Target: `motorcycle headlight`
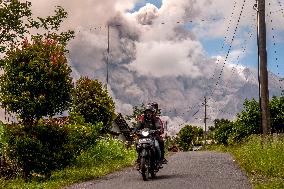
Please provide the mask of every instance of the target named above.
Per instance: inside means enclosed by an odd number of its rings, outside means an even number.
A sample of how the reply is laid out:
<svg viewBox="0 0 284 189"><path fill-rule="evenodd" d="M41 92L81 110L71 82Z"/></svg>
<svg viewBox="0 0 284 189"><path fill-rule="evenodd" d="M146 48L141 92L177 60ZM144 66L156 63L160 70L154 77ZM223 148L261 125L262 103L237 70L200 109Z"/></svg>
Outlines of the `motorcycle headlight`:
<svg viewBox="0 0 284 189"><path fill-rule="evenodd" d="M149 131L142 131L142 136L147 137L149 135Z"/></svg>

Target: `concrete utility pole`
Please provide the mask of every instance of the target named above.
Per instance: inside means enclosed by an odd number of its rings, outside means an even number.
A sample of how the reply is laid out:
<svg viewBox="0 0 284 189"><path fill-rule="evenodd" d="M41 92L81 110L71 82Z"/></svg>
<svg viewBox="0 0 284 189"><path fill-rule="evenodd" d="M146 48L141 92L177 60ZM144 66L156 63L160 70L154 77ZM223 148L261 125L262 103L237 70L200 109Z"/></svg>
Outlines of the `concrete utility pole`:
<svg viewBox="0 0 284 189"><path fill-rule="evenodd" d="M262 125L262 130L264 135L268 135L270 132L270 118L268 106L269 100L268 82L267 61L266 40L266 33L265 12L265 0L258 0L258 11L259 39L259 47L260 69L260 75L261 95L261 105Z"/></svg>
<svg viewBox="0 0 284 189"><path fill-rule="evenodd" d="M109 35L109 24L108 24L107 28L108 32L107 30L108 34L108 38L107 36L108 41L107 46L107 61L106 65L107 63L106 68L106 73L107 71L106 76L106 83L108 86L109 80L109 63L110 49L109 44L110 46Z"/></svg>
<svg viewBox="0 0 284 189"><path fill-rule="evenodd" d="M109 83L109 67L110 51L110 27L118 27L122 25L118 24L114 25L108 24L107 27L107 55L106 70L106 89Z"/></svg>

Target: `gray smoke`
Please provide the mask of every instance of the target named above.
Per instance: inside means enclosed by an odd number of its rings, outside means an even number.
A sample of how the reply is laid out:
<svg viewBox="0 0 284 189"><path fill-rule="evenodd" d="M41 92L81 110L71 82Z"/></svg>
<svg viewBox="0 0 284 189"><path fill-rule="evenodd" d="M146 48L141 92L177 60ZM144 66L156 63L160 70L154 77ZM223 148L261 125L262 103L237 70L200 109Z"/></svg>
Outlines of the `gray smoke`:
<svg viewBox="0 0 284 189"><path fill-rule="evenodd" d="M109 65L110 81L109 90L116 102L116 110L124 114L131 114L132 106L153 101L158 102L169 124L169 128L173 134L177 132L184 122L199 125L203 124L203 110L201 106L204 96L214 88L214 93L209 102L208 110L211 123L213 119L222 117L232 119L242 107L243 99L257 97L256 71L239 66L233 73L232 70L235 66L231 60L241 52L240 47L241 40L236 39L233 45L236 49L223 68L224 52L220 52L216 57L208 57L200 41L201 39L222 37L233 34L233 27L226 31L234 4L230 1L224 0L164 0L160 8L148 3L139 10L130 12L138 1L132 0L122 0L118 1L112 0L85 0L80 2L73 0L66 1L60 0L32 0L34 9L39 16L50 15L55 5L62 5L70 14L62 29L75 29L76 37L69 45L70 52L69 57L73 70L73 75L77 78L81 75L86 75L106 82L107 33L107 25L110 25L110 46ZM245 13L240 27L246 27L252 23L252 7L254 1L246 3ZM242 2L237 1L236 12L231 19L231 25L235 26ZM271 87L271 93L279 95L279 83L275 77L271 75L275 79ZM214 21L210 22L211 17L220 18ZM225 69L219 79L221 69ZM199 21L203 19L210 21L204 22ZM220 84L215 86L218 79ZM284 26L279 24L278 29ZM271 6L276 7L276 3Z"/></svg>

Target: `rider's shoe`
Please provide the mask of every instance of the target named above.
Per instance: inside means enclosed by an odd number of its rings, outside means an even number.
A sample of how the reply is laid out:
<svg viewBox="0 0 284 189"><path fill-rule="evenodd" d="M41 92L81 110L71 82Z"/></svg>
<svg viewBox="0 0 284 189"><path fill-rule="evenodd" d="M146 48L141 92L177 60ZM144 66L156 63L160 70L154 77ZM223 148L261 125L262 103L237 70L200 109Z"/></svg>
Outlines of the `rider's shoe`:
<svg viewBox="0 0 284 189"><path fill-rule="evenodd" d="M162 162L159 162L158 164L158 168L161 169L163 168Z"/></svg>
<svg viewBox="0 0 284 189"><path fill-rule="evenodd" d="M135 163L135 167L139 172L140 168L140 159L138 158Z"/></svg>
<svg viewBox="0 0 284 189"><path fill-rule="evenodd" d="M162 160L162 164L167 164L168 162L164 157Z"/></svg>
<svg viewBox="0 0 284 189"><path fill-rule="evenodd" d="M139 171L140 169L140 164L138 163L135 164L135 169Z"/></svg>

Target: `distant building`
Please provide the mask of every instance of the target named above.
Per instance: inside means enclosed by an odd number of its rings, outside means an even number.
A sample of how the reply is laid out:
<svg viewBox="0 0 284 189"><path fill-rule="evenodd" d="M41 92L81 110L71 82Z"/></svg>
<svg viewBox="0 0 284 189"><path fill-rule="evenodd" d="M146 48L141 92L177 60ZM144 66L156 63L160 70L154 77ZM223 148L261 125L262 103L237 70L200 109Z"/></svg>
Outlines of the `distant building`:
<svg viewBox="0 0 284 189"><path fill-rule="evenodd" d="M133 137L131 136L131 132L132 130L127 123L123 117L122 114L119 113L114 121L112 126L111 133L112 135L116 135L118 138L119 139L125 142L127 142L125 141L131 142L133 141Z"/></svg>

